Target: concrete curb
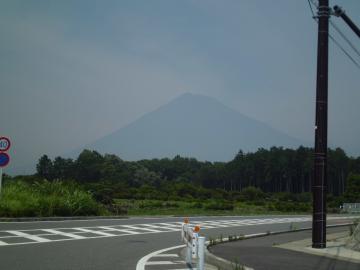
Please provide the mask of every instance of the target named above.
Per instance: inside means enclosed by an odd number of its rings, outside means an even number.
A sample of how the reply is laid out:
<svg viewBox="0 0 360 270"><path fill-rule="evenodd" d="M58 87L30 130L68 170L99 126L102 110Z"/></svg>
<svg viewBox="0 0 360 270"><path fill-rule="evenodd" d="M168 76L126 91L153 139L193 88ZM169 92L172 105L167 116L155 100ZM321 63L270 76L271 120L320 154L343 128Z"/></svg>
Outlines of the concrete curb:
<svg viewBox="0 0 360 270"><path fill-rule="evenodd" d="M234 268L234 263L222 258L215 255L208 250L210 241L207 241L206 244L207 248L205 250L205 259L208 264L215 266L222 270L233 270ZM235 241L239 241L254 238L280 234L310 230L313 228L311 227L305 227L307 228L303 228L291 230L278 231L253 234L245 235L241 237L243 238L236 240L232 240ZM354 224L352 223L341 223L343 224L338 224L328 225L327 228L336 227L348 226ZM224 238L223 237L222 242L215 244L216 245L222 243L230 242L228 238ZM252 268L250 268L244 265L239 265L245 270L255 270ZM216 239L216 241L220 240L221 239Z"/></svg>
<svg viewBox="0 0 360 270"><path fill-rule="evenodd" d="M126 216L77 216L73 217L34 217L14 218L0 218L0 222L20 222L39 221L58 221L75 220L73 221L80 220L86 220L105 219L103 220L110 219L127 219L130 217Z"/></svg>
<svg viewBox="0 0 360 270"><path fill-rule="evenodd" d="M235 263L231 262L227 260L217 256L208 251L208 249L206 249L205 252L205 257L206 263L216 267L220 270L231 270L236 269L235 267ZM239 265L243 268L240 269L249 270L255 270L252 268L250 268L244 265Z"/></svg>

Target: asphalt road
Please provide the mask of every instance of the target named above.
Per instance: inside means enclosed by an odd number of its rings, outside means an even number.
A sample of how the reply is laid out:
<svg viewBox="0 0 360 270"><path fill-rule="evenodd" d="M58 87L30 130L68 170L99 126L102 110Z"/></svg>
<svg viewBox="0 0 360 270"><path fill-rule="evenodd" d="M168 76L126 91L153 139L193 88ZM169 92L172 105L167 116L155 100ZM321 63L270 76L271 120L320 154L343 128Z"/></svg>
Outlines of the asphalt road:
<svg viewBox="0 0 360 270"><path fill-rule="evenodd" d="M351 262L343 260L331 258L280 248L275 245L311 238L311 231L300 231L298 232L294 232L255 238L215 245L209 249L214 254L230 261L237 261L247 266L257 270L288 270L290 265L292 270L360 270L360 264L355 262ZM333 228L327 228L327 234L346 231L350 230L346 227L335 227ZM258 260L260 256L262 260Z"/></svg>
<svg viewBox="0 0 360 270"><path fill-rule="evenodd" d="M127 270L135 269L138 261L144 256L154 251L174 246L180 245L180 229L182 218L170 218L135 218L115 220L58 221L40 222L0 223L0 270L7 270L18 269L45 270L49 269L60 270L68 269ZM292 221L298 228L311 226L310 216L253 216L249 217L199 217L189 219L194 224L202 224L201 234L207 237L216 237L237 234L247 234L270 231L287 230ZM329 223L345 222L337 219Z"/></svg>

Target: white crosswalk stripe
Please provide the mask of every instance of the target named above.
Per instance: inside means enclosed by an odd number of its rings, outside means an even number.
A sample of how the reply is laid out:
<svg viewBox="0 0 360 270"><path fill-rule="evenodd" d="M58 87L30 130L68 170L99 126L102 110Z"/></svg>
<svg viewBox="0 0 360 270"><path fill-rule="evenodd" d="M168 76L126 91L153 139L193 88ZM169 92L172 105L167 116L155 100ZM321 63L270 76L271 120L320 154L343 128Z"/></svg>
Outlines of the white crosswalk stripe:
<svg viewBox="0 0 360 270"><path fill-rule="evenodd" d="M142 226L146 226L146 227L159 229L159 226L158 225L146 224L142 224ZM178 231L182 229L171 227L172 226L167 226L169 227L165 228L166 230L173 231Z"/></svg>
<svg viewBox="0 0 360 270"><path fill-rule="evenodd" d="M1 241L0 242L0 246L4 246L9 244L8 243Z"/></svg>
<svg viewBox="0 0 360 270"><path fill-rule="evenodd" d="M115 234L111 234L106 232L91 230L83 228L76 228L77 230L90 233L104 236L116 236Z"/></svg>
<svg viewBox="0 0 360 270"><path fill-rule="evenodd" d="M160 233L180 231L181 229L182 222L164 222L160 223L153 223L126 225L97 226L91 227L58 228L46 229L13 230L0 231L0 247L2 248L7 246L16 245L53 242L54 241L59 241L76 240L96 238L107 237L112 237L127 236L143 234ZM216 220L194 221L193 224L200 225L201 229L207 229L233 227L237 227L253 225L284 223L307 222L312 220L311 217L276 217L263 219L255 218L247 218ZM355 216L349 216L347 217L328 217L329 220L346 219L358 218Z"/></svg>
<svg viewBox="0 0 360 270"><path fill-rule="evenodd" d="M19 231L6 231L9 233L16 235L16 236L25 238L38 242L48 242L51 240L44 238L34 235L31 235L27 233Z"/></svg>
<svg viewBox="0 0 360 270"><path fill-rule="evenodd" d="M47 232L52 233L55 235L59 235L63 236L68 237L71 239L84 239L85 237L71 233L68 233L53 229L42 229L42 230Z"/></svg>
<svg viewBox="0 0 360 270"><path fill-rule="evenodd" d="M157 230L148 228L144 228L138 227L134 225L121 225L124 227L129 228L135 230L142 230L151 232L155 232L157 233L162 232L161 230Z"/></svg>
<svg viewBox="0 0 360 270"><path fill-rule="evenodd" d="M105 229L109 231L116 231L126 233L123 235L129 234L131 235L138 234L140 233L132 230L130 230L126 229L126 226L125 229L120 229L118 228L107 226L99 226L99 228L101 228Z"/></svg>

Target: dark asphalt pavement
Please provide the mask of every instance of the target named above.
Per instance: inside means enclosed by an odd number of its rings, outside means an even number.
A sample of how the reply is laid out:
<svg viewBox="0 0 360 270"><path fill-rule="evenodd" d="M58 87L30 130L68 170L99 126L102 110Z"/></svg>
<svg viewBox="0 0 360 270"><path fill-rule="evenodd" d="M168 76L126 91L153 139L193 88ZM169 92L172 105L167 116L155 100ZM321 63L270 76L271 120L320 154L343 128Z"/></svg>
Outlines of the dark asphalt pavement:
<svg viewBox="0 0 360 270"><path fill-rule="evenodd" d="M116 269L123 270L134 270L138 261L144 256L154 251L174 246L180 245L180 231L166 231L166 228L175 222L182 222L184 218L135 218L116 220L99 220L71 221L0 223L0 270L62 270L66 269L73 270L112 270ZM289 222L281 223L256 224L266 219L306 217L304 216L252 216L250 217L203 217L191 218L190 221L195 224L203 221L220 220L224 222L228 220L252 220L251 223L238 226L228 226L224 223L219 223L214 228L202 229L201 234L207 237L216 237L237 234L246 234L289 229ZM144 228L155 229L162 222L165 231L157 232L146 232ZM296 223L298 227L307 227L312 224L308 221ZM18 244L15 242L23 238L32 243ZM122 234L128 225L130 234ZM109 234L109 236L101 236L101 234ZM53 235L59 231L60 235ZM72 239L62 240L67 237Z"/></svg>
<svg viewBox="0 0 360 270"><path fill-rule="evenodd" d="M272 246L275 245L304 239L311 238L311 230L306 231L295 232L248 239L240 241L226 243L217 245L210 248L210 251L217 256L221 257L233 262L236 261L242 264L257 270L343 270L360 270L360 264L339 260L333 259L326 257L288 250ZM337 228L328 228L328 233L343 231L349 228L339 227Z"/></svg>

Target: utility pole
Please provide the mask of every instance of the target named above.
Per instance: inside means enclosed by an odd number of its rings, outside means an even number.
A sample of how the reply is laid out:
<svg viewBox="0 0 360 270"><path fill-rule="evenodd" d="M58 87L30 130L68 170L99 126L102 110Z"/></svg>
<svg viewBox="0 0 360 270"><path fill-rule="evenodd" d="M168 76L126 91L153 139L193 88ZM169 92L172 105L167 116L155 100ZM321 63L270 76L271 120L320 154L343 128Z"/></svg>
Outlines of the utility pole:
<svg viewBox="0 0 360 270"><path fill-rule="evenodd" d="M312 189L313 191L313 213L312 236L312 248L326 248L326 196L327 174L327 122L328 100L328 42L329 20L330 13L329 0L319 0L318 13L318 33L317 70L316 93L316 112L315 135L314 166L314 177Z"/></svg>

